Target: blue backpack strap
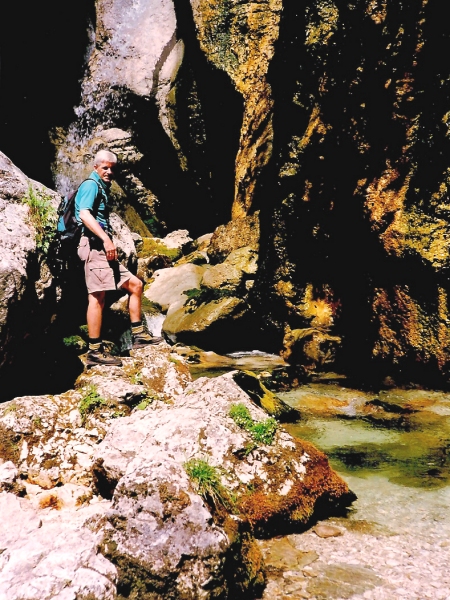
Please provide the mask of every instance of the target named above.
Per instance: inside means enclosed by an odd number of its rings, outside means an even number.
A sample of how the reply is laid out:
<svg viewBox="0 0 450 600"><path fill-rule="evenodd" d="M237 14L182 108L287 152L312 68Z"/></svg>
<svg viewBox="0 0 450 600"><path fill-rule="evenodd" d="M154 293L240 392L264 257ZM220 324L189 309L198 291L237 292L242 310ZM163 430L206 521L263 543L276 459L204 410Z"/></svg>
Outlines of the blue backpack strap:
<svg viewBox="0 0 450 600"><path fill-rule="evenodd" d="M96 219L96 213L98 210L99 205L102 194L102 189L100 183L94 179L89 177L81 182L78 187L77 190L77 194L79 189L84 182L89 180L94 181L97 185L97 192L93 207L94 212L93 214ZM83 235L85 231L85 229L84 225L81 225L81 230ZM75 195L75 202L76 200L76 193Z"/></svg>

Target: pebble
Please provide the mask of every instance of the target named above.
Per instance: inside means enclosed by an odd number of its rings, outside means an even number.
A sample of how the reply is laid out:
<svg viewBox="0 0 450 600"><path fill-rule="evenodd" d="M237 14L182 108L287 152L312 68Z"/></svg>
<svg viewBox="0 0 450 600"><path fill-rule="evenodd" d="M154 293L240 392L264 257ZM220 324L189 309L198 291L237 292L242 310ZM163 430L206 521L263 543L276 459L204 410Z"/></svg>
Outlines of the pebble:
<svg viewBox="0 0 450 600"><path fill-rule="evenodd" d="M268 584L261 600L281 600L306 598L310 600L341 600L345 598L356 600L450 600L450 572L447 567L450 562L450 523L447 518L450 506L450 487L434 490L413 489L397 485L378 477L369 478L345 477L358 498L348 518L333 518L320 522L306 532L287 536L290 545L303 553L314 553L318 557L310 564L290 568L282 574L270 568L271 540L259 541L268 568ZM277 547L282 549L282 539L277 538ZM340 532L334 535L326 534L333 531ZM277 556L279 566L283 557Z"/></svg>

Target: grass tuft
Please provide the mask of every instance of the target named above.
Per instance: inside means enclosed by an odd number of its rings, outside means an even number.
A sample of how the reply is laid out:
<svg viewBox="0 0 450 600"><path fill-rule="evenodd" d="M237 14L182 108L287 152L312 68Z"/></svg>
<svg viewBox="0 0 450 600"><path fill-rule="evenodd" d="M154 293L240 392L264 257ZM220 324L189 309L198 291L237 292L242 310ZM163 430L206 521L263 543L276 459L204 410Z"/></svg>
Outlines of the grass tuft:
<svg viewBox="0 0 450 600"><path fill-rule="evenodd" d="M56 230L57 216L57 212L52 204L50 196L39 190L35 190L30 183L27 194L23 197L22 202L28 205L29 211L28 217L30 222L36 231L36 247L44 253L48 253L50 245L54 238Z"/></svg>
<svg viewBox="0 0 450 600"><path fill-rule="evenodd" d="M227 509L233 509L234 502L228 490L222 484L219 470L215 467L209 464L206 460L198 458L192 458L183 465L197 493L208 503L212 503L217 510L224 506Z"/></svg>

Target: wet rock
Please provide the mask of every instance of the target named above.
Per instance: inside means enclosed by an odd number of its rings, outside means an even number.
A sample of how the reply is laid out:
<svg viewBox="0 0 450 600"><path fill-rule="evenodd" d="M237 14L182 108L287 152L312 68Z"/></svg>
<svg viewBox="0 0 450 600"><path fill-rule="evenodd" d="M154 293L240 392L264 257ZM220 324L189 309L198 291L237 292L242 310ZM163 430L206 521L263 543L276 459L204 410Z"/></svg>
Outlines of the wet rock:
<svg viewBox="0 0 450 600"><path fill-rule="evenodd" d="M283 422L297 421L300 417L300 412L290 406L266 388L260 380L254 373L247 371L239 371L233 374L234 381L248 394L257 405L262 407L267 413Z"/></svg>
<svg viewBox="0 0 450 600"><path fill-rule="evenodd" d="M317 552L303 552L290 543L288 538L279 538L268 542L260 541L260 547L262 548L265 562L269 570L271 568L284 571L290 571L300 569L314 562L319 558Z"/></svg>
<svg viewBox="0 0 450 600"><path fill-rule="evenodd" d="M339 336L330 335L327 331L314 328L305 328L301 329L287 330L283 340L283 349L281 352L282 357L288 362L302 365L306 370L313 371L321 371L334 361L337 349L340 345L342 340Z"/></svg>
<svg viewBox="0 0 450 600"><path fill-rule="evenodd" d="M376 575L372 569L360 566L350 565L343 563L332 565L320 565L320 573L317 577L313 577L308 584L307 590L313 597L320 598L341 598L348 599L357 594L362 595L367 591L375 588L384 581Z"/></svg>
<svg viewBox="0 0 450 600"><path fill-rule="evenodd" d="M317 535L322 538L335 537L343 535L343 531L335 526L324 523L319 523L312 528L312 530Z"/></svg>

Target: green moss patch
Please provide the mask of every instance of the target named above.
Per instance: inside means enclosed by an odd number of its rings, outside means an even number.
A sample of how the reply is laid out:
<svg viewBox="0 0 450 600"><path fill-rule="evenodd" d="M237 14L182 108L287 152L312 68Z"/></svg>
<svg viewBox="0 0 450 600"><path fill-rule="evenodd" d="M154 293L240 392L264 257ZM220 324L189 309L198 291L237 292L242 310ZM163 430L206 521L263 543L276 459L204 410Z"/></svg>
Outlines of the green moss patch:
<svg viewBox="0 0 450 600"><path fill-rule="evenodd" d="M173 262L180 258L182 255L181 249L177 248L169 248L159 241L154 238L143 238L143 242L142 246L139 250L138 255L139 258L147 258L155 256L162 255L167 257Z"/></svg>
<svg viewBox="0 0 450 600"><path fill-rule="evenodd" d="M232 405L229 411L229 416L234 420L237 425L249 433L253 437L254 441L262 444L269 445L273 443L277 428L277 423L273 417L261 422L254 422L248 409L243 403L239 403Z"/></svg>

